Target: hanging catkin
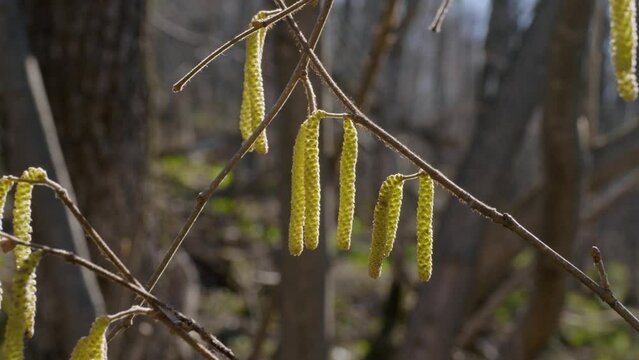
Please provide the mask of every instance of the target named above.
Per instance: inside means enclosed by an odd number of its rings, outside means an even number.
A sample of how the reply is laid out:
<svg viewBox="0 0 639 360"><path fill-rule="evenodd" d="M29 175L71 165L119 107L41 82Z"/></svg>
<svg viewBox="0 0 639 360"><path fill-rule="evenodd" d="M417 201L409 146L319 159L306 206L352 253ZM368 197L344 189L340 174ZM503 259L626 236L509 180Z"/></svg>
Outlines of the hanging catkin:
<svg viewBox="0 0 639 360"><path fill-rule="evenodd" d="M380 189L377 202L374 210L373 221L372 238L369 259L369 276L373 278L378 278L381 274L383 260L386 256L385 252L387 245L387 241L389 217L389 209L390 205L393 201L392 197L398 195L397 188L401 189L403 182L403 177L400 173L388 177L383 183ZM401 197L401 190L399 193Z"/></svg>
<svg viewBox="0 0 639 360"><path fill-rule="evenodd" d="M296 137L293 153L291 185L292 185L289 230L289 239L288 243L289 251L292 255L297 256L301 254L303 249L303 233L305 213L305 184L304 179L305 167L306 127L303 123Z"/></svg>
<svg viewBox="0 0 639 360"><path fill-rule="evenodd" d="M14 235L23 241L30 242L32 230L31 223L31 201L33 186L32 184L20 182L16 185L16 189L14 201L13 214L13 227ZM33 167L24 171L19 179L37 181L46 179L46 172L42 169ZM15 250L16 265L18 269L31 252L30 248L25 246L18 246Z"/></svg>
<svg viewBox="0 0 639 360"><path fill-rule="evenodd" d="M250 135L258 126L265 116L265 106L264 91L262 73L262 59L263 49L267 28L263 26L246 38L246 58L244 72L244 84L242 102L240 112L240 128L243 140L247 140ZM255 150L262 155L268 153L268 144L265 130L260 133L251 150ZM266 19L269 12L261 11L253 17L253 23Z"/></svg>
<svg viewBox="0 0 639 360"><path fill-rule="evenodd" d="M433 252L433 234L432 225L434 197L434 184L432 178L425 174L419 176L419 188L417 212L417 256L418 276L421 281L428 281L432 274L432 270L433 262L432 258Z"/></svg>
<svg viewBox="0 0 639 360"><path fill-rule="evenodd" d="M358 140L356 127L351 119L345 118L343 121L343 129L344 133L343 138L342 151L340 159L340 192L337 227L337 244L339 249L346 250L350 248L353 221L355 198L356 163L358 154Z"/></svg>
<svg viewBox="0 0 639 360"><path fill-rule="evenodd" d="M16 360L23 359L23 338L25 335L29 337L33 336L36 302L35 292L36 286L36 268L42 256L42 251L34 251L25 260L22 265L16 272L13 279L12 289L13 295L12 304L8 312L8 317L2 349L2 353L5 359Z"/></svg>
<svg viewBox="0 0 639 360"><path fill-rule="evenodd" d="M636 7L635 0L610 0L610 28L611 50L619 94L625 101L632 101L637 98L638 90L637 82L635 72L637 40L636 15Z"/></svg>
<svg viewBox="0 0 639 360"><path fill-rule="evenodd" d="M108 316L99 316L93 323L89 333L86 337L82 337L77 343L72 352L71 356L71 360L84 360L88 359L93 360L107 360L107 349L106 332L110 323L110 320Z"/></svg>
<svg viewBox="0 0 639 360"><path fill-rule="evenodd" d="M391 189L388 206L386 229L386 236L384 248L384 257L388 257L392 251L397 232L400 215L403 193L403 187L404 181L402 176L400 180L396 180L396 183Z"/></svg>
<svg viewBox="0 0 639 360"><path fill-rule="evenodd" d="M315 111L304 123L306 134L304 175L305 193L305 218L303 235L305 247L309 249L316 249L319 242L320 206L321 197L320 176L319 151L319 129L320 119L326 114L322 111Z"/></svg>

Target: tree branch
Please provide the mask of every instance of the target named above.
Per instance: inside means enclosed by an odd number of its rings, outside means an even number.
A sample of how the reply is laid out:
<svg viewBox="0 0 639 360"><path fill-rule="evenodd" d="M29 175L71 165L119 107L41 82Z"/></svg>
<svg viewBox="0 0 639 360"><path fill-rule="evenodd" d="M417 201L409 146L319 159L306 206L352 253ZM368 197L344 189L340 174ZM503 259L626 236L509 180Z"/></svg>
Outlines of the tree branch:
<svg viewBox="0 0 639 360"><path fill-rule="evenodd" d="M296 27L293 20L287 18L286 21L295 31L296 40L303 46L303 51L310 57L312 65L319 75L346 109L352 113L353 120L358 124L366 129L380 140L388 147L402 156L429 175L441 186L473 210L497 224L501 225L532 245L543 255L572 275L577 280L587 287L621 316L632 327L639 333L639 320L620 302L574 265L547 245L515 220L510 214L500 212L495 208L485 204L466 191L422 159L405 145L369 119L350 99L342 90L327 71L317 56L304 40L300 31Z"/></svg>

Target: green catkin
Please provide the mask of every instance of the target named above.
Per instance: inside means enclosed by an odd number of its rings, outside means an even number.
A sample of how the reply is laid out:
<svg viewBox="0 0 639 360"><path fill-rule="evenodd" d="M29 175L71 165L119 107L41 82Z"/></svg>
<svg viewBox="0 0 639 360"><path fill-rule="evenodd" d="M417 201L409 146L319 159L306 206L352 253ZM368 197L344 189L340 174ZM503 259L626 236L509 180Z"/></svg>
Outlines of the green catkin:
<svg viewBox="0 0 639 360"><path fill-rule="evenodd" d="M388 177L383 183L380 189L377 202L374 210L373 221L372 238L369 259L369 277L376 279L381 275L382 265L383 260L386 256L385 251L387 247L388 226L389 222L389 210L393 195L397 197L397 188L401 188L403 184L403 175L399 174L395 174Z"/></svg>
<svg viewBox="0 0 639 360"><path fill-rule="evenodd" d="M288 244L290 255L298 256L303 252L303 234L305 211L305 184L304 179L305 165L306 127L304 123L298 132L293 150L293 157L291 175L291 184L292 188L291 195L291 204L289 228L289 240Z"/></svg>
<svg viewBox="0 0 639 360"><path fill-rule="evenodd" d="M30 242L32 230L31 225L31 201L33 186L32 184L20 182L16 185L16 189L14 201L13 214L13 225L14 235L23 241ZM20 179L37 181L46 179L47 175L43 169L31 167L23 172ZM31 252L31 248L24 246L18 246L15 250L16 265L18 269L27 258Z"/></svg>
<svg viewBox="0 0 639 360"><path fill-rule="evenodd" d="M319 148L319 125L321 118L326 114L322 111L315 111L304 123L306 133L305 152L304 178L305 190L305 218L303 235L305 247L312 250L317 248L319 241L320 209L321 194L320 179Z"/></svg>
<svg viewBox="0 0 639 360"><path fill-rule="evenodd" d="M107 349L106 332L110 323L110 320L108 316L99 316L93 323L89 333L86 337L82 337L78 342L74 348L71 355L71 360L107 360Z"/></svg>
<svg viewBox="0 0 639 360"><path fill-rule="evenodd" d="M388 257L392 251L398 227L401 209L403 194L403 188L404 180L402 175L401 180L395 180L391 189L388 205L386 228L386 236L384 250L384 257Z"/></svg>
<svg viewBox="0 0 639 360"><path fill-rule="evenodd" d="M425 174L419 176L419 188L417 212L417 256L418 276L420 280L425 282L431 279L433 262L432 258L433 252L433 233L432 226L434 198L434 184L432 178Z"/></svg>
<svg viewBox="0 0 639 360"><path fill-rule="evenodd" d="M247 140L250 135L258 126L265 116L265 104L261 62L262 64L262 59L263 49L267 28L261 28L246 38L246 58L244 72L244 84L242 102L240 112L240 128L243 140ZM254 145L249 151L255 150L260 154L266 154L268 151L268 143L266 135L266 131L262 131L256 140ZM268 12L262 11L253 17L253 22L264 20L268 17Z"/></svg>
<svg viewBox="0 0 639 360"><path fill-rule="evenodd" d="M358 140L356 127L351 119L345 118L343 121L343 129L344 133L343 138L342 151L340 159L340 192L337 227L337 244L339 249L346 250L350 248L353 221L355 198L356 163L358 154Z"/></svg>
<svg viewBox="0 0 639 360"><path fill-rule="evenodd" d="M610 0L610 28L611 50L619 94L625 101L632 101L637 98L638 88L635 72L637 40L636 13L636 7L635 0Z"/></svg>
<svg viewBox="0 0 639 360"><path fill-rule="evenodd" d="M36 286L36 268L42 256L42 251L34 251L28 257L17 271L14 276L12 287L13 296L12 305L8 312L8 318L1 352L6 360L18 360L23 359L23 336L32 337L36 306L35 290Z"/></svg>

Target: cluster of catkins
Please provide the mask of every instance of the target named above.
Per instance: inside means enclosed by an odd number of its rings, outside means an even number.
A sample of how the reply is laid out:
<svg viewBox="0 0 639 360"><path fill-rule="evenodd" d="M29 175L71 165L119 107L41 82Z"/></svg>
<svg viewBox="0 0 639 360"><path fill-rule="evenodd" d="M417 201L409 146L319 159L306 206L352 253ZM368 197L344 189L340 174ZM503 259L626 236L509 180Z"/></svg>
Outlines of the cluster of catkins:
<svg viewBox="0 0 639 360"><path fill-rule="evenodd" d="M242 139L247 140L251 134L259 125L265 115L265 100L261 66L264 43L267 30L267 27L262 27L246 38L246 58L244 72L243 92L240 113L240 128ZM266 131L262 131L258 137L250 151L254 150L260 154L266 154L268 151L268 144ZM267 18L270 12L266 11L261 11L252 18L253 23L261 21Z"/></svg>
<svg viewBox="0 0 639 360"><path fill-rule="evenodd" d="M319 239L320 203L321 195L319 157L319 124L321 119L327 116L326 112L317 109L301 125L293 148L291 206L288 247L292 255L299 256L304 248L313 249L317 248ZM374 213L371 248L369 258L369 275L373 278L377 278L381 275L382 261L391 254L396 235L400 213L404 181L415 177L396 174L388 177L381 187ZM340 162L340 182L337 230L337 246L344 251L350 248L355 199L356 164L358 149L357 129L350 117L344 117L343 122L343 141ZM419 196L417 214L417 240L418 274L421 281L429 281L432 271L432 222L434 187L432 178L421 172L417 177L419 181Z"/></svg>
<svg viewBox="0 0 639 360"><path fill-rule="evenodd" d="M619 94L625 101L632 101L636 99L638 94L638 86L635 71L636 61L637 37L636 14L636 7L635 0L610 0L610 28L611 50Z"/></svg>
<svg viewBox="0 0 639 360"><path fill-rule="evenodd" d="M5 307L4 311L9 315L5 327L4 338L0 352L0 359L11 360L24 360L24 336L31 338L34 334L34 328L36 308L36 268L42 256L42 251L31 251L31 247L18 245L14 249L16 269L11 288L12 296L10 301L2 302L2 290L0 286L0 301ZM33 186L32 182L43 182L48 179L44 169L32 167L24 171L16 185L13 210L13 224L14 236L25 242L30 242L32 231L31 223L32 219L31 204ZM78 342L71 357L73 359L80 359L101 360L106 359L106 340L104 334L109 323L109 317L100 317L95 322L89 335ZM15 182L11 177L0 177L0 230L2 230L2 222L7 196Z"/></svg>

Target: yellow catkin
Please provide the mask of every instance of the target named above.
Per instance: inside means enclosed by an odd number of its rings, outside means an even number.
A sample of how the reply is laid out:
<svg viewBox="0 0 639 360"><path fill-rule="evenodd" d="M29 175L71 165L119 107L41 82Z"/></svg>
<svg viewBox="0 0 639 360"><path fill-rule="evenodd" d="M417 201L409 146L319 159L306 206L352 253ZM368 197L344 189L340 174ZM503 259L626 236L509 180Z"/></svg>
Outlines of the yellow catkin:
<svg viewBox="0 0 639 360"><path fill-rule="evenodd" d="M339 249L346 250L350 248L353 221L356 187L355 189L356 173L356 164L358 153L358 141L356 128L352 120L347 118L343 120L343 129L344 133L340 163L340 192L337 227L337 244Z"/></svg>
<svg viewBox="0 0 639 360"><path fill-rule="evenodd" d="M30 242L32 230L31 225L31 201L33 185L26 183L17 183L16 188L13 211L13 225L14 235L23 241ZM30 180L37 181L46 179L46 172L40 168L29 168L23 172L20 178L23 180ZM18 269L31 252L30 248L23 246L18 246L15 250L16 264Z"/></svg>
<svg viewBox="0 0 639 360"><path fill-rule="evenodd" d="M432 226L434 198L434 184L432 178L426 174L422 174L419 178L419 188L417 212L417 256L418 276L420 280L425 282L431 279L433 262L433 233Z"/></svg>
<svg viewBox="0 0 639 360"><path fill-rule="evenodd" d="M263 49L267 28L261 28L246 38L246 58L244 72L243 97L240 112L240 128L243 140L246 140L250 135L258 126L265 116L265 102L263 81L262 74L262 59ZM262 155L268 153L268 143L265 129L260 134L251 150L255 150ZM268 16L268 12L262 11L253 17L252 21L254 22L266 19Z"/></svg>
<svg viewBox="0 0 639 360"><path fill-rule="evenodd" d="M610 0L610 28L611 50L619 94L625 101L632 101L637 98L638 88L635 71L636 59L637 38L636 17L636 7L635 0Z"/></svg>
<svg viewBox="0 0 639 360"><path fill-rule="evenodd" d="M106 332L110 323L110 320L108 316L99 316L93 323L89 333L87 336L80 339L74 348L71 355L71 360L107 360L107 349Z"/></svg>
<svg viewBox="0 0 639 360"><path fill-rule="evenodd" d="M372 238L369 259L369 276L376 279L381 275L382 265L383 260L386 256L385 252L387 245L387 241L389 217L389 209L391 201L391 197L396 196L398 185L400 188L403 183L403 177L400 173L388 177L383 183L380 189L377 202L374 210L373 221Z"/></svg>
<svg viewBox="0 0 639 360"><path fill-rule="evenodd" d="M303 250L303 234L305 211L305 194L304 173L306 136L306 127L304 123L298 132L293 150L293 155L291 175L291 187L292 185L289 230L289 240L288 245L290 253L295 256L299 256Z"/></svg>
<svg viewBox="0 0 639 360"><path fill-rule="evenodd" d="M22 267L18 269L13 279L12 290L13 294L12 305L9 310L7 324L5 328L4 342L1 351L5 359L17 360L18 359L23 359L23 338L25 335L29 337L33 337L33 329L36 307L35 291L36 285L36 278L35 271L38 263L42 256L42 251L35 251L25 260Z"/></svg>
<svg viewBox="0 0 639 360"><path fill-rule="evenodd" d="M403 185L404 183L403 176L395 177L393 183L390 193L388 204L387 220L386 225L386 235L384 249L384 257L388 257L392 251L398 227L401 209L403 194Z"/></svg>
<svg viewBox="0 0 639 360"><path fill-rule="evenodd" d="M321 191L320 178L319 149L319 129L320 119L326 114L322 111L315 111L304 123L306 134L304 175L305 193L305 219L303 235L305 247L309 249L316 249L319 242L319 236Z"/></svg>

